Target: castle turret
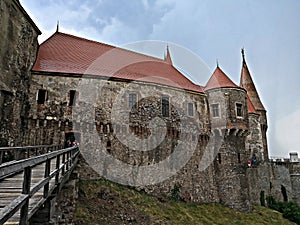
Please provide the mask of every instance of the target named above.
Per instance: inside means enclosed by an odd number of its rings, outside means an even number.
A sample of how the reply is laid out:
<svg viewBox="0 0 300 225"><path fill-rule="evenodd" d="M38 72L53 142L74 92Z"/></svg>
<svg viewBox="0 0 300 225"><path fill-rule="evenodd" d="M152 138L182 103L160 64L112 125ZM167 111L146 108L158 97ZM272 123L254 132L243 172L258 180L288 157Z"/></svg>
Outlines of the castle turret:
<svg viewBox="0 0 300 225"><path fill-rule="evenodd" d="M246 91L232 82L228 76L217 66L211 77L204 88L207 95L209 106L211 129L213 136L212 140L214 143L211 151L213 151L216 157L214 164L216 173L215 177L219 195L220 202L232 208L244 211L250 211L249 197L247 189L246 169L246 165L248 157L248 153L245 148L245 140L248 133L248 109L246 95Z"/></svg>
<svg viewBox="0 0 300 225"><path fill-rule="evenodd" d="M268 126L267 121L266 111L262 103L251 76L248 67L246 63L244 52L244 49L242 49L242 66L240 82L240 86L246 90L250 100L252 102L255 109L260 116L260 124L262 136L263 148L264 159L268 159L268 155L267 138L266 134Z"/></svg>

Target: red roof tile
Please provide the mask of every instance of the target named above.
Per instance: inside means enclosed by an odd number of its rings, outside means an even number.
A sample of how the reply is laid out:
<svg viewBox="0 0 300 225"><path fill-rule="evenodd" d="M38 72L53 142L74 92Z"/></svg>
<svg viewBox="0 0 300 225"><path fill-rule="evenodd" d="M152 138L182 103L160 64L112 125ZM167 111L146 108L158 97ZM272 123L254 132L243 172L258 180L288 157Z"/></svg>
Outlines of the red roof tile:
<svg viewBox="0 0 300 225"><path fill-rule="evenodd" d="M249 115L250 113L254 114L258 114L255 108L248 95L249 94L246 95L247 101L248 111Z"/></svg>
<svg viewBox="0 0 300 225"><path fill-rule="evenodd" d="M166 85L203 93L203 88L200 86L193 83L182 74L167 61L120 48L74 36L72 35L56 32L48 39L40 45L36 62L31 71L38 72L71 74L82 74L130 80L136 80Z"/></svg>
<svg viewBox="0 0 300 225"><path fill-rule="evenodd" d="M172 61L171 56L169 51L169 47L167 46L166 54L164 59L167 63L172 64Z"/></svg>
<svg viewBox="0 0 300 225"><path fill-rule="evenodd" d="M256 110L265 110L265 109L261 101L258 93L254 84L244 58L243 59L243 64L241 74L240 82L240 86L246 90L248 94L250 99L254 106Z"/></svg>
<svg viewBox="0 0 300 225"><path fill-rule="evenodd" d="M210 78L205 87L205 91L208 90L218 88L229 87L240 88L235 84L234 84L226 74L217 66L217 67Z"/></svg>

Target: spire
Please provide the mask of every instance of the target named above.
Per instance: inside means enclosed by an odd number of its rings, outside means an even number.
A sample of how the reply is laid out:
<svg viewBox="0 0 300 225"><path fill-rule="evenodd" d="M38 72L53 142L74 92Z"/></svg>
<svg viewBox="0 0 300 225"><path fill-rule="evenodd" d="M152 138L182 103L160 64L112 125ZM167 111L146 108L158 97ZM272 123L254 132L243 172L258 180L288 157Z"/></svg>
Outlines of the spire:
<svg viewBox="0 0 300 225"><path fill-rule="evenodd" d="M242 66L240 82L240 86L246 90L250 99L254 106L256 110L261 110L265 111L265 109L261 101L258 93L255 86L253 81L246 63L245 58L244 48L243 47L241 51L242 55L242 60L243 58Z"/></svg>
<svg viewBox="0 0 300 225"><path fill-rule="evenodd" d="M164 61L168 62L167 63L172 65L172 61L169 50L169 46L167 44L166 53L164 59Z"/></svg>
<svg viewBox="0 0 300 225"><path fill-rule="evenodd" d="M59 32L59 21L57 21L57 25L56 32Z"/></svg>
<svg viewBox="0 0 300 225"><path fill-rule="evenodd" d="M246 64L244 50L244 46L241 50L243 62L243 64Z"/></svg>

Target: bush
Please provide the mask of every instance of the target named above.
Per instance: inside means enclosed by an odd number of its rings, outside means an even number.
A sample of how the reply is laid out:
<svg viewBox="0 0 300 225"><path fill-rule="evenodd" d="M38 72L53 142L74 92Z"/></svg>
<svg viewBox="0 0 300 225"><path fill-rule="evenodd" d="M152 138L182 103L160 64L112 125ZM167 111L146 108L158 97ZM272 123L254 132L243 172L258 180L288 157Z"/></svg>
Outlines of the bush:
<svg viewBox="0 0 300 225"><path fill-rule="evenodd" d="M180 193L180 185L176 183L171 191L171 200L172 200L176 201L181 200Z"/></svg>
<svg viewBox="0 0 300 225"><path fill-rule="evenodd" d="M288 219L293 222L298 223L296 224L300 225L300 207L294 202L290 201L286 202L282 202L276 201L274 197L272 196L267 196L266 200L269 208L273 209L282 213L284 218Z"/></svg>
<svg viewBox="0 0 300 225"><path fill-rule="evenodd" d="M296 224L300 225L300 207L294 202L289 201L288 203L287 201L285 205L284 203L283 216L283 217L288 219L293 222L298 223Z"/></svg>

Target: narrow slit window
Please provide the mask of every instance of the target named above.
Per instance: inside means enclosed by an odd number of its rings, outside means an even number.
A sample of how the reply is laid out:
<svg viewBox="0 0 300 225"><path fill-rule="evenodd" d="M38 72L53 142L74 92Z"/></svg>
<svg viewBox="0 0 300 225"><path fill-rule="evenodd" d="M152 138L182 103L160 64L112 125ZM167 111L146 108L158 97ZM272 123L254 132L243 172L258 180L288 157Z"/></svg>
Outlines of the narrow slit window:
<svg viewBox="0 0 300 225"><path fill-rule="evenodd" d="M241 160L240 153L238 153L238 163L241 163Z"/></svg>
<svg viewBox="0 0 300 225"><path fill-rule="evenodd" d="M128 99L129 109L133 109L135 112L137 109L137 94L133 93L130 93L128 97Z"/></svg>
<svg viewBox="0 0 300 225"><path fill-rule="evenodd" d="M169 115L169 97L163 96L162 99L162 114L164 117L168 117Z"/></svg>
<svg viewBox="0 0 300 225"><path fill-rule="evenodd" d="M218 155L217 159L219 164L221 164L221 153L218 153Z"/></svg>
<svg viewBox="0 0 300 225"><path fill-rule="evenodd" d="M219 104L214 104L210 105L212 106L212 111L213 117L219 117L220 116L219 109Z"/></svg>
<svg viewBox="0 0 300 225"><path fill-rule="evenodd" d="M190 117L194 116L194 104L192 103L188 103L188 116L192 116Z"/></svg>
<svg viewBox="0 0 300 225"><path fill-rule="evenodd" d="M70 90L69 93L69 106L75 106L76 102L76 90Z"/></svg>
<svg viewBox="0 0 300 225"><path fill-rule="evenodd" d="M243 117L243 105L240 103L236 103L236 116L239 117Z"/></svg>
<svg viewBox="0 0 300 225"><path fill-rule="evenodd" d="M44 104L47 99L47 90L43 89L39 89L38 91L37 98L37 103L40 104Z"/></svg>

